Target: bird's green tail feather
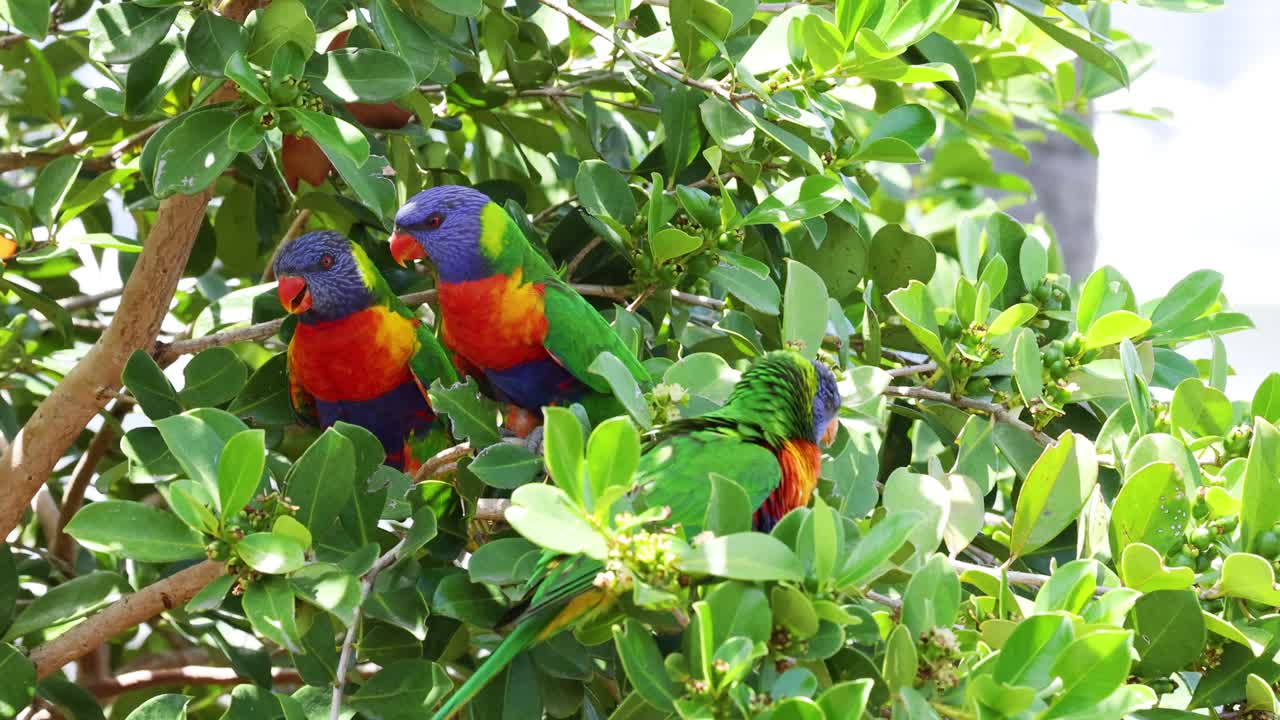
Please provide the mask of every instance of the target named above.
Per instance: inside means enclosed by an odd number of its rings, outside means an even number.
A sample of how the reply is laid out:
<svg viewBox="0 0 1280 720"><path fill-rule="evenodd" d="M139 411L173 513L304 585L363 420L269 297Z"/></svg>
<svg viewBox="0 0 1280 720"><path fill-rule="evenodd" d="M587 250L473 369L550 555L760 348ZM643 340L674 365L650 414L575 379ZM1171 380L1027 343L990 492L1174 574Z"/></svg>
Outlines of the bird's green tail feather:
<svg viewBox="0 0 1280 720"><path fill-rule="evenodd" d="M551 625L557 614L546 613L541 615L530 617L518 625L512 633L507 636L474 674L464 682L432 717L432 720L444 720L462 707L507 666L517 655L536 641L546 627Z"/></svg>

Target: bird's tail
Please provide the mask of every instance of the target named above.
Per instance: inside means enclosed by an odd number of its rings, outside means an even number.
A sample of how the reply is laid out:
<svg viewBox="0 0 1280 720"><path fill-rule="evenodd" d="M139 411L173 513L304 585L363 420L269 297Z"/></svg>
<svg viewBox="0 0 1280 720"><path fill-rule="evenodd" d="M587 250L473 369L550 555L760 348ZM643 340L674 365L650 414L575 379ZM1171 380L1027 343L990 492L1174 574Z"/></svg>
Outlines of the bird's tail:
<svg viewBox="0 0 1280 720"><path fill-rule="evenodd" d="M556 614L546 613L541 616L530 617L518 625L512 633L507 636L474 674L466 680L458 690L451 695L440 709L432 716L432 720L444 720L461 708L478 693L514 659L517 655L536 641L547 626L556 618Z"/></svg>

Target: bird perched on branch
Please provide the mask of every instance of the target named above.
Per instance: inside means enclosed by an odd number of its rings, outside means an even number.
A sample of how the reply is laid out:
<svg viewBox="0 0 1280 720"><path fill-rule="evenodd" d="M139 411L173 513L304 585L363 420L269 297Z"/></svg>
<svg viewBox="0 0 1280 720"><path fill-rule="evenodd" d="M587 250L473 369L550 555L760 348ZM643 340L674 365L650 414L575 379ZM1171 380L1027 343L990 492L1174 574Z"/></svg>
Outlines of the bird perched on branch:
<svg viewBox="0 0 1280 720"><path fill-rule="evenodd" d="M305 234L283 247L274 264L280 303L299 319L288 349L291 400L296 413L326 428L338 420L362 426L379 438L386 452L386 464L409 472L450 442L443 429L433 429L435 419L426 390L437 377L447 385L457 381L455 370L437 339L396 296L363 250L339 233L326 231Z"/></svg>
<svg viewBox="0 0 1280 720"><path fill-rule="evenodd" d="M611 390L605 379L587 370L602 351L616 355L638 382L649 382L649 375L636 357L598 313L583 297L565 283L532 247L510 215L481 192L462 186L439 186L416 194L397 212L391 243L391 253L400 264L427 257L437 270L442 337L462 372L480 374L507 401L539 421L541 407L583 400L591 392L607 395Z"/></svg>
<svg viewBox="0 0 1280 720"><path fill-rule="evenodd" d="M724 407L698 417L679 419L660 428L646 445L636 477L636 502L651 508L667 506L672 511L666 522L680 523L689 537L700 533L711 498L710 473L721 474L741 484L754 506L753 528L767 532L789 511L807 505L817 484L821 460L819 445L832 443L837 431L840 400L835 374L821 362L811 361L794 351L783 350L765 354L743 374ZM544 553L526 586L533 590L511 633L432 718L444 720L473 697L525 649L574 624L607 613L615 597L597 585L597 577L605 567L597 560Z"/></svg>

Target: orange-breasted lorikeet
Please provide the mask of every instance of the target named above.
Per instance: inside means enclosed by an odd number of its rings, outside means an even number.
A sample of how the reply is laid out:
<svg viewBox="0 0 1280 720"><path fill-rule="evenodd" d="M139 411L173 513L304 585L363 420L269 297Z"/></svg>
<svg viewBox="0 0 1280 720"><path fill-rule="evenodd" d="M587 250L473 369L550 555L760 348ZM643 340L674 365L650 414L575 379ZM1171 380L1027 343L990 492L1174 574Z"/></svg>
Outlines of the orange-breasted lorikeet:
<svg viewBox="0 0 1280 720"><path fill-rule="evenodd" d="M456 373L440 343L394 293L362 249L337 232L306 233L283 248L274 263L281 305L299 319L288 348L291 400L298 414L326 428L339 420L364 427L378 437L386 452L386 464L410 472L447 442L442 430L433 433L434 416L426 392L433 380L440 378L446 385L456 381Z"/></svg>
<svg viewBox="0 0 1280 720"><path fill-rule="evenodd" d="M442 337L463 372L479 372L506 401L537 415L544 406L574 402L589 392L610 393L608 382L587 370L601 352L608 351L622 361L638 381L647 382L650 375L590 303L564 282L532 247L509 215L483 193L463 186L440 186L416 194L396 213L396 232L391 239L392 254L400 263L428 257L437 270Z"/></svg>
<svg viewBox="0 0 1280 720"><path fill-rule="evenodd" d="M836 378L832 370L789 349L767 353L745 372L722 408L701 416L674 421L657 430L646 446L636 475L638 505L671 508L670 521L680 524L690 538L700 532L712 497L708 474L717 473L739 482L755 506L754 529L767 532L789 511L807 504L817 484L821 460L819 443L830 444L838 429L837 417L840 401ZM432 718L443 720L464 704L526 648L585 618L601 616L612 604L612 597L594 584L604 565L587 557L564 558L545 553L528 584L533 593L514 630Z"/></svg>

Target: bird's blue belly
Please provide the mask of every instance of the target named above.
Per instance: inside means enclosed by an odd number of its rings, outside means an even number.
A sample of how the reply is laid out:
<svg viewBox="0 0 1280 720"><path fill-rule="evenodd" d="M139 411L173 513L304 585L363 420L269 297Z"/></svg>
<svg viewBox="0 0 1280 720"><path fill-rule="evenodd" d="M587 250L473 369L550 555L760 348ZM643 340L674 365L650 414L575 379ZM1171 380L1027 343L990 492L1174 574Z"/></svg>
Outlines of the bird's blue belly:
<svg viewBox="0 0 1280 720"><path fill-rule="evenodd" d="M373 433L382 444L387 456L386 464L402 470L404 466L405 443L410 437L424 433L430 429L435 416L415 381L411 380L376 398L360 401L316 401L316 408L322 427L328 427L339 421L361 426Z"/></svg>
<svg viewBox="0 0 1280 720"><path fill-rule="evenodd" d="M548 356L542 359L520 364L504 370L487 370L485 375L497 390L510 402L532 412L540 412L542 407L550 405L563 405L578 400L585 393L586 387L563 367Z"/></svg>

